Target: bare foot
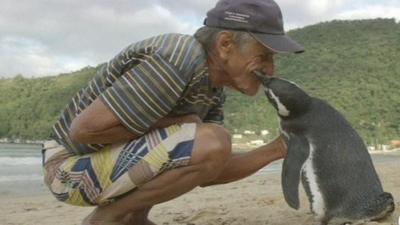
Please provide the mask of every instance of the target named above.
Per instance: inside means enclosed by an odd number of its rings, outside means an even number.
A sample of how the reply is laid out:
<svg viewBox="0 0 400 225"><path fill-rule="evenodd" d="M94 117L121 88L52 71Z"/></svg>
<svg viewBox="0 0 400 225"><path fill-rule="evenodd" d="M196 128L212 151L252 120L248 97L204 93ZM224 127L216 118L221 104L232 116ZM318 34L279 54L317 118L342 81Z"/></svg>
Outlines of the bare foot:
<svg viewBox="0 0 400 225"><path fill-rule="evenodd" d="M144 224L147 225L157 225L151 221L147 219L146 223Z"/></svg>
<svg viewBox="0 0 400 225"><path fill-rule="evenodd" d="M86 216L82 222L82 225L125 225L125 223L121 223L120 221L115 220L111 218L107 218L104 214L98 213L98 209L95 209L94 211L87 216Z"/></svg>
<svg viewBox="0 0 400 225"><path fill-rule="evenodd" d="M126 215L125 216L123 220L124 224L131 225L156 225L155 223L148 219L148 216L151 209L151 207L150 207L139 210L130 213Z"/></svg>
<svg viewBox="0 0 400 225"><path fill-rule="evenodd" d="M88 216L89 217L87 217L82 221L82 225L121 225L121 223L113 221L107 221L99 219L94 219Z"/></svg>
<svg viewBox="0 0 400 225"><path fill-rule="evenodd" d="M130 221L125 224L130 225L156 225L155 223L148 219L145 219L145 221L140 221L134 220L136 221L130 220L128 220ZM125 219L124 221L126 221Z"/></svg>
<svg viewBox="0 0 400 225"><path fill-rule="evenodd" d="M146 215L139 215L127 214L123 220L123 223L129 225L157 225L146 217L148 216Z"/></svg>

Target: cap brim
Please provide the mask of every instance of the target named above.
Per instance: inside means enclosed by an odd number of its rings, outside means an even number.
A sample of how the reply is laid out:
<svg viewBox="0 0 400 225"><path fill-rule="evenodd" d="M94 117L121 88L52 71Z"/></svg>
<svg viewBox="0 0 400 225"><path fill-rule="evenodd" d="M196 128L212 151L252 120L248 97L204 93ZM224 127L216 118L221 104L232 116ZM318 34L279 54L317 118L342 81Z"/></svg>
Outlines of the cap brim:
<svg viewBox="0 0 400 225"><path fill-rule="evenodd" d="M268 48L275 52L280 53L300 53L304 52L304 47L302 46L292 39L285 34L281 35L272 34L256 33L251 33L257 41L258 41Z"/></svg>

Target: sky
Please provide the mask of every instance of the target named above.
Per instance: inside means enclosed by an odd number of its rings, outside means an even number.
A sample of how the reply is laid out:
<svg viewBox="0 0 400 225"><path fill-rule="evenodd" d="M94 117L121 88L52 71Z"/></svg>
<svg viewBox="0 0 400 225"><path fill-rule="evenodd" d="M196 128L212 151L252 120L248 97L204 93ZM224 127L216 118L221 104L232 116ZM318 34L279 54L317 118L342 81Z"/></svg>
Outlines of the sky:
<svg viewBox="0 0 400 225"><path fill-rule="evenodd" d="M159 34L173 32L192 34L201 26L207 11L214 6L218 0L89 0L0 0L0 78L8 78L20 74L26 77L37 77L53 75L75 71L87 66L95 66L110 59L126 46L137 41ZM395 18L400 22L400 0L276 0L282 11L286 31L318 23L339 19Z"/></svg>

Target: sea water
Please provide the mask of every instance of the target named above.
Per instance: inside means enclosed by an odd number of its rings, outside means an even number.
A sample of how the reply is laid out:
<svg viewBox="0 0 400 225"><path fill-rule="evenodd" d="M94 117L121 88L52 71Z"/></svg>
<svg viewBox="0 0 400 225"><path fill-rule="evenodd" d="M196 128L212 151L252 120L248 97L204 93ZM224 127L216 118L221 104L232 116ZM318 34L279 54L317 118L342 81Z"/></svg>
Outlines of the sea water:
<svg viewBox="0 0 400 225"><path fill-rule="evenodd" d="M41 163L42 163L41 152L41 145L25 144L0 144L0 195L19 196L37 195L47 191L43 181L43 177Z"/></svg>

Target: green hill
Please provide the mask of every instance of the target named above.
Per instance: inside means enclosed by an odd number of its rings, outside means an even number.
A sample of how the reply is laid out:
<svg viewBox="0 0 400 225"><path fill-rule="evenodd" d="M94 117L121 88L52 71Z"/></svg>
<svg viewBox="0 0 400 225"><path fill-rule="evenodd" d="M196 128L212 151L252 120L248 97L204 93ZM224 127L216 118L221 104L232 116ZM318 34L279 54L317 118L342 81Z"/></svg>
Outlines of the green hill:
<svg viewBox="0 0 400 225"><path fill-rule="evenodd" d="M9 138L36 139L44 139L48 136L51 127L58 117L61 111L75 93L87 83L95 73L95 68L86 68L79 71L68 74L63 74L53 77L48 77L33 79L28 79L24 78L20 75L12 79L6 79L0 80L0 138L9 137Z"/></svg>
<svg viewBox="0 0 400 225"><path fill-rule="evenodd" d="M289 35L297 40L305 46L306 52L299 55L281 55L276 58L276 74L296 82L312 95L326 100L345 115L345 116L368 143L386 142L391 139L400 138L400 36L400 24L390 19L376 19L374 20L344 21L335 21L322 23L291 31ZM0 137L5 137L33 139L41 139L46 137L52 124L57 118L58 114L75 92L85 85L95 72L95 68L86 68L76 72L52 77L33 79L25 79L20 76L13 79L6 79L0 80ZM256 97L250 98L228 90L228 96L225 109L226 127L232 131L236 129L240 132L246 130L270 130L274 136L277 132L277 115L269 104L261 91Z"/></svg>

